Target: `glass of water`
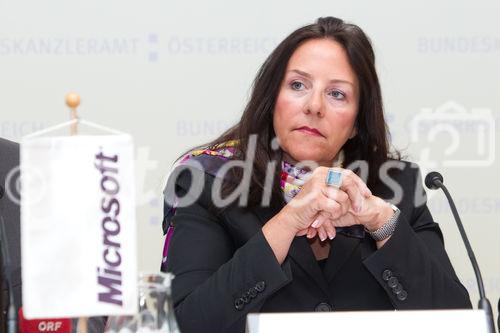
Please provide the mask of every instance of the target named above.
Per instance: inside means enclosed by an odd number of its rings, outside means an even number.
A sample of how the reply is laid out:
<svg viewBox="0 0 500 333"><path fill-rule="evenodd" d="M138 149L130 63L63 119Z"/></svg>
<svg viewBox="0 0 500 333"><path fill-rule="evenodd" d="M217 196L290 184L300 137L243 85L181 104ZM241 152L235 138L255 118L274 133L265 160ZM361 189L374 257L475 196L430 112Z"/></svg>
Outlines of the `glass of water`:
<svg viewBox="0 0 500 333"><path fill-rule="evenodd" d="M126 333L135 332L154 333L158 332L167 333L180 333L174 313L171 295L171 283L174 276L170 273L141 273L139 276L138 286L139 296L139 304L138 313L133 316L117 316L109 317L106 326L105 332L110 333Z"/></svg>

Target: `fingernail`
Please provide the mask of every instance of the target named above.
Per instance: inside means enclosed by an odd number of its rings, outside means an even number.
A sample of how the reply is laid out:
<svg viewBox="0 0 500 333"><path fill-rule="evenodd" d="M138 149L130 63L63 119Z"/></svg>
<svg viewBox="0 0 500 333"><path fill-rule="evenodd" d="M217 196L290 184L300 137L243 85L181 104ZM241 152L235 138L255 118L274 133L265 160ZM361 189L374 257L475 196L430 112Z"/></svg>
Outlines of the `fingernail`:
<svg viewBox="0 0 500 333"><path fill-rule="evenodd" d="M321 241L325 241L326 237L325 236L321 236L323 237L320 237Z"/></svg>
<svg viewBox="0 0 500 333"><path fill-rule="evenodd" d="M336 237L333 235L332 235L328 237L330 238L328 239L332 240Z"/></svg>
<svg viewBox="0 0 500 333"><path fill-rule="evenodd" d="M312 224L311 226L314 228L317 228L319 224L319 220L317 218Z"/></svg>

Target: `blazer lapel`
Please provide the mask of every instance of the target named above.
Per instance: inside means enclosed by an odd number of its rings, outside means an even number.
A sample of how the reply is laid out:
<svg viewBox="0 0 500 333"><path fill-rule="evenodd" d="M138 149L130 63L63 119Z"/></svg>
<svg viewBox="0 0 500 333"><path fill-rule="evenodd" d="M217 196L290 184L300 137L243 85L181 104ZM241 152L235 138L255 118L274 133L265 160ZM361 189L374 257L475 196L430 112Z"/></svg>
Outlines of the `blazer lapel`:
<svg viewBox="0 0 500 333"><path fill-rule="evenodd" d="M337 234L337 235L331 242L331 246L329 255L324 272L326 280L329 283L339 271L341 268L352 255L361 242L360 238L346 236L341 234Z"/></svg>
<svg viewBox="0 0 500 333"><path fill-rule="evenodd" d="M289 249L289 257L301 267L325 293L328 293L328 287L327 282L318 264L317 263L311 248L305 236L300 237L295 237ZM253 210L262 222L264 224L275 215L278 213L281 207L259 207Z"/></svg>
<svg viewBox="0 0 500 333"><path fill-rule="evenodd" d="M293 241L289 250L289 256L309 275L322 290L324 292L328 295L328 286L327 281L317 262L316 258L315 258L310 245L307 240L306 235L301 237L296 237Z"/></svg>

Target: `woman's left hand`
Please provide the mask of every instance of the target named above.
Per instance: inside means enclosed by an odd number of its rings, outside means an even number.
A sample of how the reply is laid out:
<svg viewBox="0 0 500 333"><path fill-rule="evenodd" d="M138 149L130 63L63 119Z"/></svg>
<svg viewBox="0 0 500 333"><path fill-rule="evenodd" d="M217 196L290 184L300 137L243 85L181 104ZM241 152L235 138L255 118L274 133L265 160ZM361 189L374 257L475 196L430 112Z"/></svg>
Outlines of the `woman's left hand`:
<svg viewBox="0 0 500 333"><path fill-rule="evenodd" d="M361 211L357 213L350 209L346 214L335 220L330 219L322 221L320 225L315 227L309 227L307 231L304 232L308 238L312 238L318 235L323 242L327 237L327 230L335 232L335 227L343 227L355 225L363 225L368 231L374 231L381 227L394 213L390 204L376 196L372 195L364 200Z"/></svg>

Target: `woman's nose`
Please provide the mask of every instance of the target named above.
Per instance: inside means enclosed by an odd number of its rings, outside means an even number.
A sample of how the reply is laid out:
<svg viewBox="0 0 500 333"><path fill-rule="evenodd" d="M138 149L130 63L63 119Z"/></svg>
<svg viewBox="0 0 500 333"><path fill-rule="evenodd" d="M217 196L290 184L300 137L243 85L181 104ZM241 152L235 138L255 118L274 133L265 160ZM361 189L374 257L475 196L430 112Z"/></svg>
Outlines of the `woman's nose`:
<svg viewBox="0 0 500 333"><path fill-rule="evenodd" d="M306 112L315 115L322 117L324 113L323 98L322 93L318 91L316 91L311 94L306 107Z"/></svg>

